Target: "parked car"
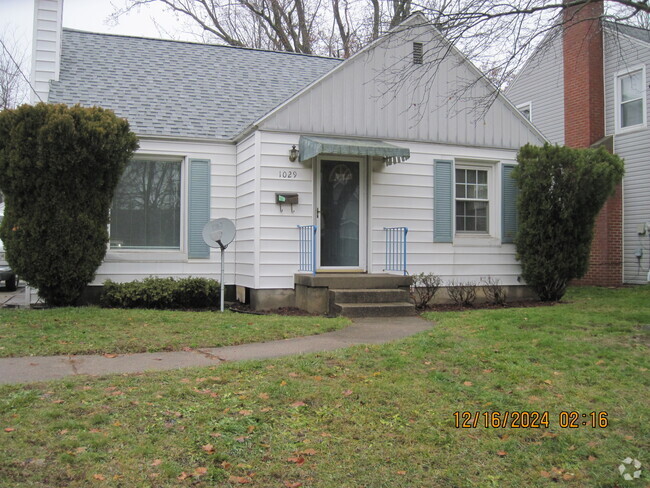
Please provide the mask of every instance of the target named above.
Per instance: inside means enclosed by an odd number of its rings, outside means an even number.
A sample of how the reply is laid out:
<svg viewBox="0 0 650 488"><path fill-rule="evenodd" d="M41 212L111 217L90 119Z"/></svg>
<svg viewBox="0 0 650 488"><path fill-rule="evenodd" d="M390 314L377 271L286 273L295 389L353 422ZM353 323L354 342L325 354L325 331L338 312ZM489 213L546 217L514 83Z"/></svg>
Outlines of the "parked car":
<svg viewBox="0 0 650 488"><path fill-rule="evenodd" d="M12 291L16 290L19 282L16 274L10 267L5 259L4 245L0 239L0 282L4 281L7 290ZM2 221L3 216L0 212L0 224Z"/></svg>

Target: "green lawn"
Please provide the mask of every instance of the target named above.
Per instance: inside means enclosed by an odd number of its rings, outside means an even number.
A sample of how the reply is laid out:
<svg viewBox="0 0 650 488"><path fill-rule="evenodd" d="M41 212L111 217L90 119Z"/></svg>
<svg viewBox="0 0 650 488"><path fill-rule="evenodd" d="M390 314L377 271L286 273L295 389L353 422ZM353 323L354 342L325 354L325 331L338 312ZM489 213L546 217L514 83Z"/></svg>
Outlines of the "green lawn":
<svg viewBox="0 0 650 488"><path fill-rule="evenodd" d="M617 290L572 289L565 304L549 307L428 314L439 324L430 331L389 345L351 348L345 351L277 360L237 363L215 368L91 379L76 378L43 384L0 387L0 486L109 487L374 487L647 487L650 483L650 353L650 287ZM481 412L548 412L548 428L484 428ZM627 456L643 462L641 480L625 481L617 469ZM454 412L480 412L477 428L456 428ZM582 426L592 412L606 412L606 427ZM588 416L578 418L578 428L561 427L560 422L570 422L572 410Z"/></svg>
<svg viewBox="0 0 650 488"><path fill-rule="evenodd" d="M350 322L343 318L266 316L225 312L187 312L171 311L103 309L95 307L81 307L38 310L0 309L0 357L46 355L125 353L181 350L185 348L214 347L281 339L321 333L345 327Z"/></svg>

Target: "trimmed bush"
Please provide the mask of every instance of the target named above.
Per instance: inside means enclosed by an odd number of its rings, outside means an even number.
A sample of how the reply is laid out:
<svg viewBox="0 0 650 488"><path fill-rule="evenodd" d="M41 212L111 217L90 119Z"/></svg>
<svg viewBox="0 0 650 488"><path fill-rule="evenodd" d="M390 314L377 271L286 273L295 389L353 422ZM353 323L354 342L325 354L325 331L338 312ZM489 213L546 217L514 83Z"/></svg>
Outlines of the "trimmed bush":
<svg viewBox="0 0 650 488"><path fill-rule="evenodd" d="M450 280L447 286L447 291L448 295L456 305L471 307L476 299L477 288L477 284L471 281L465 282Z"/></svg>
<svg viewBox="0 0 650 488"><path fill-rule="evenodd" d="M527 145L521 148L517 157L519 164L512 173L519 188L518 208L519 218L519 228L515 240L517 255L522 267L522 276L543 301L556 301L562 298L571 279L583 277L588 268L590 250L596 217L608 198L613 194L624 173L623 161L617 156L609 153L603 148L595 149L576 149L546 144L542 147Z"/></svg>
<svg viewBox="0 0 650 488"><path fill-rule="evenodd" d="M179 279L150 277L143 280L124 283L116 283L110 280L105 281L100 305L107 308L137 308L160 309L201 309L218 307L220 303L220 285L219 281L203 278L183 278Z"/></svg>
<svg viewBox="0 0 650 488"><path fill-rule="evenodd" d="M442 284L442 280L438 275L431 273L421 273L412 276L412 283L410 289L410 296L414 304L417 309L424 309L434 297Z"/></svg>
<svg viewBox="0 0 650 488"><path fill-rule="evenodd" d="M5 198L4 218L0 227L0 237L4 242L7 261L19 276L38 290L40 296L51 306L74 305L87 284L91 281L106 252L108 236L109 211L114 191L125 166L138 146L136 136L130 131L128 122L109 110L40 103L34 106L24 105L17 109L0 111L0 189Z"/></svg>
<svg viewBox="0 0 650 488"><path fill-rule="evenodd" d="M507 292L505 287L501 283L499 279L489 276L481 278L481 282L483 286L483 290L486 298L486 302L490 304L499 305L505 305L507 298Z"/></svg>

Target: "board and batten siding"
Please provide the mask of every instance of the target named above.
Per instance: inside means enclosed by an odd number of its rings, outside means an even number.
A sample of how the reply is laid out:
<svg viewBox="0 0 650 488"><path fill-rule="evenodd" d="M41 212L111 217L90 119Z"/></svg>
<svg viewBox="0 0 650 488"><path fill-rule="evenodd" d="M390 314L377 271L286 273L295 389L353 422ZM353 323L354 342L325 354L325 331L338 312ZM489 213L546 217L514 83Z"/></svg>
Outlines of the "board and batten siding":
<svg viewBox="0 0 650 488"><path fill-rule="evenodd" d="M34 36L32 50L32 74L31 78L34 89L31 93L31 102L48 101L49 84L50 80L58 80L60 64L62 18L63 12L63 0L39 0L34 11Z"/></svg>
<svg viewBox="0 0 650 488"><path fill-rule="evenodd" d="M562 37L559 29L550 32L513 81L506 89L506 95L516 107L531 102L532 122L551 143L564 145L564 101L563 96L564 90L563 49Z"/></svg>
<svg viewBox="0 0 650 488"><path fill-rule="evenodd" d="M513 244L501 244L501 164L515 164L515 151L463 147L388 140L388 142L411 149L411 157L408 161L387 167L377 160L369 162L369 219L367 228L360 231L368 233L368 272L383 273L385 266L385 227L408 226L408 273L431 272L441 275L446 281L453 279L478 281L481 276L493 276L506 285L516 285L520 272ZM313 162L289 162L288 155L291 145L298 145L299 135L261 131L260 136L260 210L259 269L259 288L294 288L294 278L299 266L299 246L298 225L310 225L314 223L314 186L315 170ZM434 208L433 168L435 159L451 160L465 163L490 161L492 169L490 204L494 211L490 224L490 236L478 237L454 237L452 243L437 243L433 242ZM275 192L299 193L299 205L294 205L293 214L289 205L278 206L275 202ZM284 177L285 172L291 172L291 178Z"/></svg>
<svg viewBox="0 0 650 488"><path fill-rule="evenodd" d="M439 34L430 27L419 25L386 37L344 62L304 91L259 121L258 126L262 130L335 136L417 141L460 145L517 149L528 142L539 143L542 139L538 133L504 97L498 96L485 114L482 104L493 95L493 89L466 60L454 50L448 51L448 47ZM422 42L424 46L424 63L419 65L412 64L412 42Z"/></svg>
<svg viewBox="0 0 650 488"><path fill-rule="evenodd" d="M257 288L258 265L259 215L259 133L254 133L237 145L236 184L236 222L237 234L236 239L237 243L236 252L236 285L252 288Z"/></svg>
<svg viewBox="0 0 650 488"><path fill-rule="evenodd" d="M646 66L646 109L649 121L648 103L650 96L648 91L650 58L650 44L605 29L605 67L606 129L608 134L614 134L614 152L625 160L625 173L623 183L624 215L623 275L624 283L642 284L647 282L647 275L650 264L650 235L638 236L637 225L650 221L650 131L647 127L632 131L616 134L615 121L616 99L616 74L641 66ZM640 267L635 254L638 248L644 249Z"/></svg>
<svg viewBox="0 0 650 488"><path fill-rule="evenodd" d="M220 280L220 251L212 248L208 259L188 259L188 206L189 198L188 163L193 159L210 161L210 218L214 219L223 217L235 220L236 185L235 162L235 146L231 144L216 144L208 143L155 140L140 138L140 147L136 156L165 157L177 157L185 161L184 169L182 173L181 236L181 251L123 250L109 249L103 262L98 269L92 285L101 285L107 278L117 282L125 282L143 279L150 276L168 277L206 277ZM235 279L235 261L237 241L227 248L225 256L225 284L233 284Z"/></svg>

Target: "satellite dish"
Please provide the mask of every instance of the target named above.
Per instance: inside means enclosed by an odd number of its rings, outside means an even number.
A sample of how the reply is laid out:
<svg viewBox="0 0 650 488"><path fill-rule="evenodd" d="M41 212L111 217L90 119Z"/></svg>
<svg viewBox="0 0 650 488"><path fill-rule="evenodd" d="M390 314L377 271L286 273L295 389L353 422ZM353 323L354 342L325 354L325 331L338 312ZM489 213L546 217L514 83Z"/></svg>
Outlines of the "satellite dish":
<svg viewBox="0 0 650 488"><path fill-rule="evenodd" d="M236 233L235 225L231 220L224 218L221 218L207 222L203 229L202 234L204 242L211 247L220 247L224 249L233 241Z"/></svg>

